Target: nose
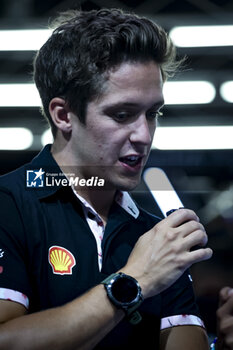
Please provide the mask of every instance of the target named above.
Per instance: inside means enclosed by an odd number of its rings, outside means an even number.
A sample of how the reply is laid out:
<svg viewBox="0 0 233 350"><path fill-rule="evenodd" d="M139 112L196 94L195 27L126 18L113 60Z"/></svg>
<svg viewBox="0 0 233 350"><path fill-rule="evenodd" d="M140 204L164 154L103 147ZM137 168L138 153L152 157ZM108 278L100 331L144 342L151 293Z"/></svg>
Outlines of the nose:
<svg viewBox="0 0 233 350"><path fill-rule="evenodd" d="M139 143L145 145L150 145L152 141L155 130L155 122L149 122L145 115L141 114L143 115L140 115L132 126L132 131L130 135L130 141L133 143Z"/></svg>

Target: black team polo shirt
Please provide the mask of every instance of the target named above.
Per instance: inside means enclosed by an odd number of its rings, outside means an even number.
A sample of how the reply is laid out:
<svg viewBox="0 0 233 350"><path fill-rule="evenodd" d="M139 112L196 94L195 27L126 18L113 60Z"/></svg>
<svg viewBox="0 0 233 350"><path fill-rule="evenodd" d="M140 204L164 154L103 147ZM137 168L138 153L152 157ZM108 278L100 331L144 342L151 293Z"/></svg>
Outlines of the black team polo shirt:
<svg viewBox="0 0 233 350"><path fill-rule="evenodd" d="M37 188L26 188L27 170L39 170L60 173L60 169L50 153L50 145L47 145L30 163L0 178L0 252L2 252L0 260L0 288L8 289L22 293L29 299L29 309L30 313L62 305L74 299L99 283L110 274L119 270L126 264L128 257L139 237L154 226L160 219L139 208L140 214L136 220L115 202L111 207L102 243L103 259L101 272L99 271L96 242L95 238L84 216L81 204L70 186L56 186ZM200 316L195 302L191 282L186 271L181 278L164 292L143 302L139 309L143 320L136 326L131 325L124 319L97 345L95 349L159 349L160 318L175 315L188 314ZM64 265L70 267L64 272Z"/></svg>

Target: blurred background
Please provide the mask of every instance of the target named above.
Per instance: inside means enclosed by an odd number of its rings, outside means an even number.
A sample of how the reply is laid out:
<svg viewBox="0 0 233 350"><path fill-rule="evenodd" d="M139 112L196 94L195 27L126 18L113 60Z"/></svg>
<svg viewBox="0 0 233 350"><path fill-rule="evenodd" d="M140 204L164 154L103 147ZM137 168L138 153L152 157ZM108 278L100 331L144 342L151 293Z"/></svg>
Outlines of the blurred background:
<svg viewBox="0 0 233 350"><path fill-rule="evenodd" d="M197 299L210 336L215 333L215 313L217 306L219 289L225 285L233 286L233 181L233 52L233 0L227 0L107 0L78 1L70 0L0 0L0 175L8 172L33 158L47 141L51 139L47 125L40 113L40 101L32 82L32 62L36 52L48 36L47 25L59 12L73 8L86 10L115 7L149 17L164 27L171 36L177 48L178 57L186 56L186 62L182 71L165 84L164 91L166 104L156 132L155 139L147 167L157 167L164 170L178 194L184 206L195 210L205 225L209 238L209 245L214 249L214 257L209 261L195 265L192 270ZM141 185L134 191L133 196L143 207L157 215L164 216L142 180Z"/></svg>

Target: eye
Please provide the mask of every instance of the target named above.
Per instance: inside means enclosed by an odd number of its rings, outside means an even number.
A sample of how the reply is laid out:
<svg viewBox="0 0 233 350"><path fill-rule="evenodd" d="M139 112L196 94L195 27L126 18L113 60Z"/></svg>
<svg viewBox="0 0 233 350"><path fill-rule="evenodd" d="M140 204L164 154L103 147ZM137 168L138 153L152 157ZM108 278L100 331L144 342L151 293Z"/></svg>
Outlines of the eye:
<svg viewBox="0 0 233 350"><path fill-rule="evenodd" d="M127 120L131 117L131 114L129 112L123 111L119 111L121 112L116 112L113 117L114 117L115 120L119 122L123 122Z"/></svg>
<svg viewBox="0 0 233 350"><path fill-rule="evenodd" d="M150 111L148 112L147 112L146 116L148 117L146 118L153 119L157 119L159 117L163 116L163 113L159 111Z"/></svg>

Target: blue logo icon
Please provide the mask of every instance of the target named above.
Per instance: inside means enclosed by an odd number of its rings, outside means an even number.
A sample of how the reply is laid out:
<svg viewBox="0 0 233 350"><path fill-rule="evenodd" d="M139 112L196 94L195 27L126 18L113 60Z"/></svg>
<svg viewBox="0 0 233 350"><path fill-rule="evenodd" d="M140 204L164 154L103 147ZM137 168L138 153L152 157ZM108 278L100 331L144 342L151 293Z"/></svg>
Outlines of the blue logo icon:
<svg viewBox="0 0 233 350"><path fill-rule="evenodd" d="M36 188L44 187L44 172L41 167L40 170L27 170L26 177L26 185L27 187Z"/></svg>

